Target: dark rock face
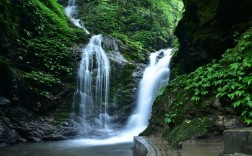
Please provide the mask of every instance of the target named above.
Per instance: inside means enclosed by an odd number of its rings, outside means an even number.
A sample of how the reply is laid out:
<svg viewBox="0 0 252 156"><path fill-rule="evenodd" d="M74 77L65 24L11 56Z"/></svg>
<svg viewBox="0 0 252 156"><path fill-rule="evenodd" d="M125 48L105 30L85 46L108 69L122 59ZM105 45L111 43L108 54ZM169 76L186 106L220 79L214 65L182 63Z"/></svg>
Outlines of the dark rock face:
<svg viewBox="0 0 252 156"><path fill-rule="evenodd" d="M120 41L113 38L114 37L105 36L104 39L103 44L104 50L105 48L111 64L110 83L110 100L109 113L111 114L115 114L116 116L115 121L122 125L125 123L132 112L136 104L137 90L140 79L141 79L143 70L145 66L144 64L136 63L135 63L131 60L126 60L122 52L119 51L123 46L121 42Z"/></svg>
<svg viewBox="0 0 252 156"><path fill-rule="evenodd" d="M252 21L251 22L252 13L250 8L252 7L252 1L248 0L239 1L233 0L209 0L205 1L193 0L184 0L185 10L183 17L180 21L176 29L175 33L177 36L180 43L180 49L178 54L175 60L176 63L180 65L182 72L188 72L192 71L201 65L208 63L213 59L219 59L226 49L235 46L235 39L251 25Z"/></svg>
<svg viewBox="0 0 252 156"><path fill-rule="evenodd" d="M8 118L3 118L2 120L1 118L0 125L0 147L3 146L5 146L5 144L12 144L17 142L22 141L21 137L19 136L15 130L11 129L11 127L7 127L10 125L7 126L6 124L8 124L9 120L8 122Z"/></svg>
<svg viewBox="0 0 252 156"><path fill-rule="evenodd" d="M0 146L4 146L7 144L12 144L20 142L24 142L29 141L29 142L48 141L67 139L72 138L77 136L78 129L77 128L77 124L69 118L61 119L56 119L52 116L48 117L41 117L37 116L33 113L21 107L17 106L8 106L4 107L0 107L0 118L1 116L0 123Z"/></svg>

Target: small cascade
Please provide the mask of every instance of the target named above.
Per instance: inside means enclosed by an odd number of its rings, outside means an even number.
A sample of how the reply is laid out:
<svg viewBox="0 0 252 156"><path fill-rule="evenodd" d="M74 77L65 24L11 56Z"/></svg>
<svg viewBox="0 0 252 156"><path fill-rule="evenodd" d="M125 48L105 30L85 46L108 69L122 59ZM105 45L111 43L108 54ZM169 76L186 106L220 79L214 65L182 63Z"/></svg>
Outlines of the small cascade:
<svg viewBox="0 0 252 156"><path fill-rule="evenodd" d="M74 18L75 14L76 16L77 11L76 0L70 0L68 1L68 5L65 9L65 12L66 14L70 19L74 25L78 27L83 29L87 34L90 34L90 32L86 29L83 21L79 19Z"/></svg>
<svg viewBox="0 0 252 156"><path fill-rule="evenodd" d="M79 68L78 73L78 83L77 90L74 96L74 106L73 104L75 115L81 118L83 127L87 130L90 128L94 127L98 129L108 128L109 117L107 113L107 107L109 99L109 84L110 64L108 59L104 51L101 46L102 40L102 35L94 35L90 40L88 44L82 51L82 57Z"/></svg>
<svg viewBox="0 0 252 156"><path fill-rule="evenodd" d="M110 131L109 125L110 121L110 117L107 112L107 110L109 99L109 84L110 64L109 60L102 46L102 41L103 39L101 35L94 35L90 40L87 46L82 49L82 54L78 72L77 89L74 95L73 106L73 110L75 117L79 120L77 121L80 125L80 134L85 136L91 133L95 135L104 135L101 133L106 133ZM78 27L82 28L88 35L89 33L85 27L83 21L74 18L77 11L77 8L75 4L76 0L68 0L68 6L64 9L67 15L73 23Z"/></svg>
<svg viewBox="0 0 252 156"><path fill-rule="evenodd" d="M139 91L138 96L137 107L135 111L131 116L128 121L128 123L126 126L126 131L128 131L132 134L137 135L143 131L148 125L148 120L150 119L151 115L151 108L154 101L160 88L168 83L170 74L170 71L169 66L172 55L172 49L162 49L154 53L151 53L150 58L150 62L148 66L145 70L143 74L143 76L139 86Z"/></svg>

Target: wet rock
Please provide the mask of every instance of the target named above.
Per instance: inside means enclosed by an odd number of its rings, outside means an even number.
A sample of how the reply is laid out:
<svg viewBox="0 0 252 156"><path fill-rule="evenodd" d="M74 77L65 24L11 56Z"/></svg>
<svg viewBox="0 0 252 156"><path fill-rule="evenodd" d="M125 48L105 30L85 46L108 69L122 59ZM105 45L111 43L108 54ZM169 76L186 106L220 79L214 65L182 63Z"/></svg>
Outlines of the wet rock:
<svg viewBox="0 0 252 156"><path fill-rule="evenodd" d="M216 125L219 127L221 128L219 129L231 129L240 127L244 127L244 125L240 118L236 117L219 116L218 116L220 118L216 121Z"/></svg>
<svg viewBox="0 0 252 156"><path fill-rule="evenodd" d="M19 136L17 132L9 127L1 120L0 121L0 143L3 145L0 145L0 146L4 146L6 144L12 144L22 141L21 137Z"/></svg>
<svg viewBox="0 0 252 156"><path fill-rule="evenodd" d="M180 49L174 61L177 64L179 64L184 72L189 72L194 70L198 67L205 64L209 63L213 59L219 59L224 52L229 48L233 47L235 42L233 38L236 38L235 33L239 36L239 32L242 32L252 26L250 24L252 14L251 10L252 2L251 0L236 1L238 0L214 0L210 1L192 0L183 0L185 9L184 13L182 18L177 25L175 33L178 38L180 45Z"/></svg>
<svg viewBox="0 0 252 156"><path fill-rule="evenodd" d="M213 106L219 109L221 107L221 103L220 103L219 99L216 99L214 103L213 102Z"/></svg>
<svg viewBox="0 0 252 156"><path fill-rule="evenodd" d="M118 51L119 47L118 49L118 43L121 44L122 44L120 40L119 42L119 40L114 38L111 36L104 36L103 39L103 48L107 50L105 51Z"/></svg>
<svg viewBox="0 0 252 156"><path fill-rule="evenodd" d="M129 63L123 56L119 51L112 51L107 54L110 60L111 61L112 61L119 65L123 65L122 66L127 64L128 63Z"/></svg>
<svg viewBox="0 0 252 156"><path fill-rule="evenodd" d="M140 63L134 63L130 60L127 60L124 56L119 50L123 46L121 42L109 36L104 36L103 39L103 48L106 49L108 57L110 61L111 68L110 87L111 90L110 95L111 103L108 110L109 110L109 114L113 116L113 120L121 125L123 125L127 120L129 116L132 112L134 107L136 104L136 98L138 85L142 75L145 65Z"/></svg>
<svg viewBox="0 0 252 156"><path fill-rule="evenodd" d="M66 138L60 134L54 133L49 135L43 136L43 140L47 141L51 141L62 140Z"/></svg>

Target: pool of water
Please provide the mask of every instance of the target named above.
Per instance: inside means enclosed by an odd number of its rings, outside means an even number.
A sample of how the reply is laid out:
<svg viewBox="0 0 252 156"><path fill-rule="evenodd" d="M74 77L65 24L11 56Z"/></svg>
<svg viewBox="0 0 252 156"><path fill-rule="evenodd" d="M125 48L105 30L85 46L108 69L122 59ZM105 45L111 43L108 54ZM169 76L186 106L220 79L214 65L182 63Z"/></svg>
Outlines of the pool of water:
<svg viewBox="0 0 252 156"><path fill-rule="evenodd" d="M15 145L0 149L0 156L131 156L133 155L132 148L132 143L122 143L106 145L88 145L87 141L75 140L70 140L66 141L63 141L51 142L23 144Z"/></svg>
<svg viewBox="0 0 252 156"><path fill-rule="evenodd" d="M0 148L0 156L133 156L133 152L132 149L133 143L131 142L108 144L108 141L100 140L90 140L86 139L84 140L77 140L57 141L53 142L33 143L27 143L10 146L4 148ZM218 142L209 142L189 141L184 142L181 150L177 151L172 150L168 152L170 156L218 156L223 150L224 144L222 141Z"/></svg>

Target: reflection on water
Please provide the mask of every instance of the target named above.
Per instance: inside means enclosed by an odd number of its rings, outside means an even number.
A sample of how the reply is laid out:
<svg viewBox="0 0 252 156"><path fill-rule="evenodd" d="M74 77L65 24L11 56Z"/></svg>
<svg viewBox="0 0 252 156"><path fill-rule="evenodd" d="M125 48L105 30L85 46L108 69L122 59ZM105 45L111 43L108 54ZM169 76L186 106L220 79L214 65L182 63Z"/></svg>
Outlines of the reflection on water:
<svg viewBox="0 0 252 156"><path fill-rule="evenodd" d="M59 141L57 142L47 142L41 143L23 144L11 146L6 148L0 149L0 156L132 156L132 143L105 145L93 146L85 144L81 144L78 140L78 142L74 141Z"/></svg>

